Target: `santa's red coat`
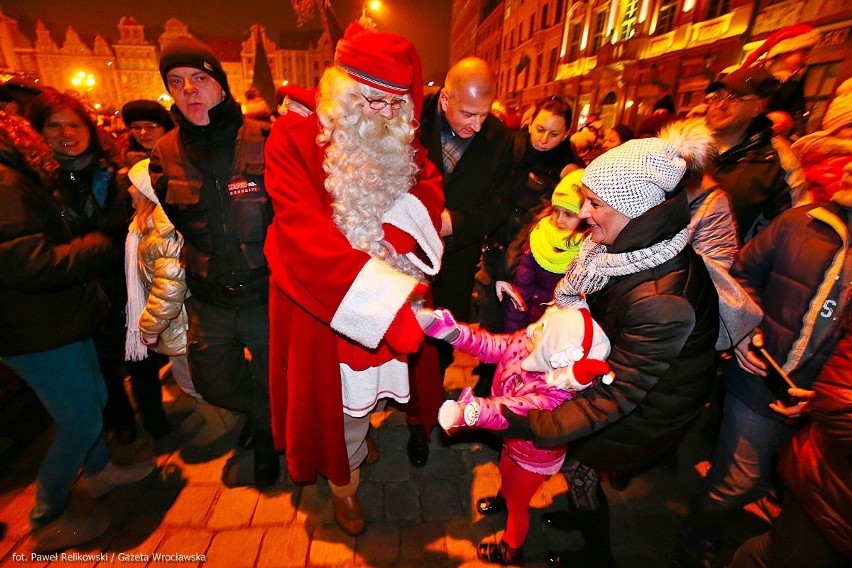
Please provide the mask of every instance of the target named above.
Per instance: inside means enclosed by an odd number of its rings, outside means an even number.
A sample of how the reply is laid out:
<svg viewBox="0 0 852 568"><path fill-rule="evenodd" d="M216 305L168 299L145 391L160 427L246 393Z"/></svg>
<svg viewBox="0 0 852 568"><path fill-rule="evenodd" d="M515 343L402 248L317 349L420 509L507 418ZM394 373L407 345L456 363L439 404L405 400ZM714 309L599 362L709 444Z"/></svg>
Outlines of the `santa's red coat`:
<svg viewBox="0 0 852 568"><path fill-rule="evenodd" d="M265 250L271 271L270 300L270 397L273 435L277 447L286 451L288 471L295 482L313 482L319 473L338 486L348 483L350 472L344 439L340 363L344 362L356 369L379 365L396 356L383 338L375 349L366 348L332 329L331 322L340 311L345 311L350 300L347 295L370 270L368 254L351 246L332 220L331 198L323 186L326 176L323 170L324 148L317 145L318 122L315 114L305 118L287 115L274 125L265 149L265 187L273 202L275 216L267 235ZM440 173L418 146L417 161L421 170L417 183L408 193L422 203L434 227L440 227L440 216L444 203ZM432 365L427 376L420 367L414 385L425 424L434 424L444 393L437 365ZM405 318L396 318L384 337L421 334L412 313ZM393 231L384 235L399 252L408 252L415 241L404 233ZM406 304L404 299L391 308L394 313ZM393 279L387 286L394 286L399 282Z"/></svg>

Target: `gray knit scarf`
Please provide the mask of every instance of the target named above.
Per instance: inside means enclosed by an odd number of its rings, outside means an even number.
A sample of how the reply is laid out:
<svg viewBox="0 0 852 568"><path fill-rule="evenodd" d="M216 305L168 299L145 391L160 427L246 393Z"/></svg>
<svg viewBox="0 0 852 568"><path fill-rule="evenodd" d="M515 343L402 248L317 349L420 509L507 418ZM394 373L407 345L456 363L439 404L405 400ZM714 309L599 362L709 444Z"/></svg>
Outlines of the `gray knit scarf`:
<svg viewBox="0 0 852 568"><path fill-rule="evenodd" d="M565 275L557 285L554 297L557 305L563 308L574 307L584 300L585 295L597 292L604 288L612 276L620 276L637 273L650 268L661 265L674 257L685 248L689 241L687 229L683 229L674 236L645 248L621 253L608 253L606 246L593 242L589 236L583 242L577 255L568 267Z"/></svg>

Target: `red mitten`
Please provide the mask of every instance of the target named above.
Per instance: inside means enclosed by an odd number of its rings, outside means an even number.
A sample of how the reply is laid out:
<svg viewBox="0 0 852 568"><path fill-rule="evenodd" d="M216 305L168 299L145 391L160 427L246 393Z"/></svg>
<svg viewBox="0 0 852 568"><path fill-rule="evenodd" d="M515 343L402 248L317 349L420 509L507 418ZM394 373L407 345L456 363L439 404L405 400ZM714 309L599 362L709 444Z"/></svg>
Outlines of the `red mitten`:
<svg viewBox="0 0 852 568"><path fill-rule="evenodd" d="M388 345L397 354L416 353L424 337L423 333L413 311L409 305L405 304L400 308L386 333L384 338Z"/></svg>
<svg viewBox="0 0 852 568"><path fill-rule="evenodd" d="M415 238L394 225L384 223L382 226L384 234L384 240L390 244L398 254L406 254L412 252L417 244Z"/></svg>
<svg viewBox="0 0 852 568"><path fill-rule="evenodd" d="M411 301L425 300L426 296L429 291L429 285L422 283L417 283L416 285L410 294L408 299L411 303Z"/></svg>

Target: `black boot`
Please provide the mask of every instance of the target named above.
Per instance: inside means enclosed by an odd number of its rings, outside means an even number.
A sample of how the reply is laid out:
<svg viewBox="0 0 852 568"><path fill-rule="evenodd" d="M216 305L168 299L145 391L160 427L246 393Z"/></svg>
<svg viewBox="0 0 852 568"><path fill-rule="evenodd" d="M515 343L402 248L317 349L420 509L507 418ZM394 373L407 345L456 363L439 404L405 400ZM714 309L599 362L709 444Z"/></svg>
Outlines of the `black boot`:
<svg viewBox="0 0 852 568"><path fill-rule="evenodd" d="M416 467L422 467L427 463L429 455L429 450L428 439L426 435L425 428L421 425L409 425L409 439L406 445L406 449L409 460L412 465Z"/></svg>
<svg viewBox="0 0 852 568"><path fill-rule="evenodd" d="M722 535L725 528L735 514L727 510L709 508L695 497L690 504L690 511L685 519L677 537L676 546L671 566L679 568L713 568L719 565L719 559L722 542Z"/></svg>
<svg viewBox="0 0 852 568"><path fill-rule="evenodd" d="M495 564L506 565L519 566L523 565L524 561L522 548L512 548L504 541L502 540L498 543L481 542L477 548L477 556L479 560Z"/></svg>
<svg viewBox="0 0 852 568"><path fill-rule="evenodd" d="M483 515L493 515L499 513L507 512L507 504L504 497L498 493L497 495L491 497L487 497L479 499L476 504L476 511Z"/></svg>
<svg viewBox="0 0 852 568"><path fill-rule="evenodd" d="M244 424L239 434L237 444L238 448L245 450L253 448L255 444L255 431L251 419L247 416Z"/></svg>
<svg viewBox="0 0 852 568"><path fill-rule="evenodd" d="M610 511L607 499L599 484L597 490L597 498L600 505L596 511L587 512L583 511L573 511L570 516L575 519L584 537L585 545L581 551L547 551L546 556L551 567L573 567L615 568L616 564L612 552L610 533Z"/></svg>
<svg viewBox="0 0 852 568"><path fill-rule="evenodd" d="M271 430L254 430L254 437L255 442L254 451L254 483L257 488L262 489L270 486L276 483L280 475L280 465L277 453L275 450L272 438Z"/></svg>

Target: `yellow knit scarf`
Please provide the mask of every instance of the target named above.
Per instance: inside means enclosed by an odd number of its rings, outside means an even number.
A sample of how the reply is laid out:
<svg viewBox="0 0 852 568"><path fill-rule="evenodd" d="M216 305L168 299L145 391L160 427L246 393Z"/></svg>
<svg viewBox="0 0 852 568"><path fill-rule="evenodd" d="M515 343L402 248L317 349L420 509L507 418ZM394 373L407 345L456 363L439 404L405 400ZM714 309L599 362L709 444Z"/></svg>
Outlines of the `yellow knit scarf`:
<svg viewBox="0 0 852 568"><path fill-rule="evenodd" d="M559 229L553 222L550 216L542 218L531 231L529 239L531 252L537 263L546 270L553 273L564 273L568 265L578 252L584 236L583 232Z"/></svg>

